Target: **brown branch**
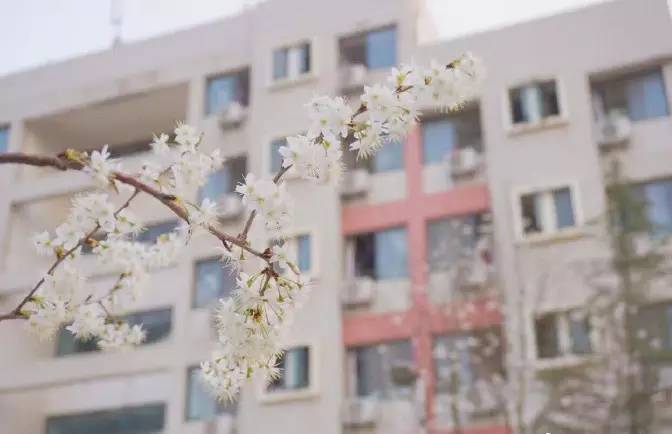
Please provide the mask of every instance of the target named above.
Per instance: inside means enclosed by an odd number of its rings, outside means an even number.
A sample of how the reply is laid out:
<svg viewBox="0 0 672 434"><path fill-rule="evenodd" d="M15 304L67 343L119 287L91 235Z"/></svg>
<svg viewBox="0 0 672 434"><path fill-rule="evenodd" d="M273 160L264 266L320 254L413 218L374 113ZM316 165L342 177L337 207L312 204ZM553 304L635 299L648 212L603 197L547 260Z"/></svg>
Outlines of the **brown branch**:
<svg viewBox="0 0 672 434"><path fill-rule="evenodd" d="M95 227L79 240L75 246L64 253L59 254L56 260L45 274L52 275L57 267L67 258L75 252L78 248L82 246L101 228L100 224L96 224ZM9 313L4 315L0 315L0 321L7 319L12 319L27 318L21 313L22 309L32 298L35 293L45 282L45 277L42 277L31 290L13 310ZM122 211L129 206L132 200L138 195L140 191L136 189L132 195L112 214L116 217Z"/></svg>
<svg viewBox="0 0 672 434"><path fill-rule="evenodd" d="M162 203L181 219L189 223L188 213L184 207L178 203L176 196L164 193L132 176L115 170L110 176L111 180L116 180L120 182L133 187L153 197ZM85 166L81 163L70 160L64 157L46 157L20 153L9 153L5 154L0 154L0 164L20 164L44 167L52 167L61 170L82 170ZM212 234L224 243L230 243L238 246L252 254L262 259L267 260L266 255L250 247L245 240L230 235L223 232L217 228L211 225L207 229Z"/></svg>

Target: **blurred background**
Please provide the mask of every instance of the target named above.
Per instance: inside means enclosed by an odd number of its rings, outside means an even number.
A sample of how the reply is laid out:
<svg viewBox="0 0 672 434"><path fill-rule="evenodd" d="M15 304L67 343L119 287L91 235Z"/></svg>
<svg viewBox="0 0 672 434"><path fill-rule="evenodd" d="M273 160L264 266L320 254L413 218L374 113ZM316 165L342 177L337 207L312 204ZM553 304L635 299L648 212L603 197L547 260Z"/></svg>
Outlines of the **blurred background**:
<svg viewBox="0 0 672 434"><path fill-rule="evenodd" d="M455 112L427 105L420 122L403 142L388 144L369 161L346 157L348 171L338 189L289 179L289 189L296 201L288 248L315 288L288 336L281 377L270 385L250 384L235 403L216 403L198 379L198 362L208 359L213 339L212 308L235 287L235 277L221 267L214 244L195 239L180 260L154 274L152 292L137 301L124 319L145 325L148 340L136 350L115 354L101 353L94 343L76 341L64 330L51 342L38 342L20 321L0 322L0 433L105 434L345 433L349 434L672 433L672 161L672 23L667 0L509 0L265 0L183 1L171 0L3 0L0 41L0 151L56 155L68 148L88 150L107 144L128 169L140 169L153 133L170 132L181 119L205 132L204 148L221 150L227 161L192 198L211 198L221 205L223 228L238 234L244 209L233 189L247 171L267 176L279 169L285 137L306 129L305 103L315 95L344 95L355 105L364 86L385 81L391 67L404 63L448 63L467 50L484 59L488 75L478 98ZM50 264L32 252L31 234L56 227L66 216L72 194L93 188L87 176L25 167L0 167L0 313L11 310ZM171 213L147 200L132 205L147 227L138 239L149 243L178 224ZM115 273L85 256L93 287L111 287Z"/></svg>

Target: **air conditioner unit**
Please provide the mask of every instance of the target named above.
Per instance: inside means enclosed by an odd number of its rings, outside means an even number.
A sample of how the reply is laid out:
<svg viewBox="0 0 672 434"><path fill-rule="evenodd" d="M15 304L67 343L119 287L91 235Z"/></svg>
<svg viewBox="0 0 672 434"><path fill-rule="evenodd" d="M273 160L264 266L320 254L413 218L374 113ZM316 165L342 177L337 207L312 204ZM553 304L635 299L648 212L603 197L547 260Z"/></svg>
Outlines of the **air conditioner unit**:
<svg viewBox="0 0 672 434"><path fill-rule="evenodd" d="M344 305L349 306L365 305L371 303L375 294L375 283L373 279L369 277L359 277L346 281L342 288L342 301Z"/></svg>
<svg viewBox="0 0 672 434"><path fill-rule="evenodd" d="M236 127L240 125L246 119L247 115L247 108L238 102L233 102L222 108L219 114L218 121L219 119L219 124L222 129L227 129Z"/></svg>
<svg viewBox="0 0 672 434"><path fill-rule="evenodd" d="M370 184L369 172L364 169L355 169L345 174L344 178L341 183L341 195L344 197L351 197L363 195L368 192Z"/></svg>
<svg viewBox="0 0 672 434"><path fill-rule="evenodd" d="M451 177L473 176L478 171L481 161L480 154L472 147L466 147L464 148L454 150L450 158L450 163Z"/></svg>
<svg viewBox="0 0 672 434"><path fill-rule="evenodd" d="M604 148L612 148L622 146L626 144L630 138L632 130L632 122L626 114L619 111L613 111L598 123L597 141L600 146Z"/></svg>
<svg viewBox="0 0 672 434"><path fill-rule="evenodd" d="M366 83L368 72L368 70L366 66L362 64L352 64L342 67L341 72L341 89L346 90L354 90L363 87Z"/></svg>
<svg viewBox="0 0 672 434"><path fill-rule="evenodd" d="M346 400L343 408L342 421L345 426L352 427L375 426L380 416L380 408L377 398L371 397L367 397L365 398L354 398Z"/></svg>
<svg viewBox="0 0 672 434"><path fill-rule="evenodd" d="M219 214L220 219L225 220L234 219L239 217L243 213L244 209L240 196L234 193L230 193L223 196L218 200Z"/></svg>

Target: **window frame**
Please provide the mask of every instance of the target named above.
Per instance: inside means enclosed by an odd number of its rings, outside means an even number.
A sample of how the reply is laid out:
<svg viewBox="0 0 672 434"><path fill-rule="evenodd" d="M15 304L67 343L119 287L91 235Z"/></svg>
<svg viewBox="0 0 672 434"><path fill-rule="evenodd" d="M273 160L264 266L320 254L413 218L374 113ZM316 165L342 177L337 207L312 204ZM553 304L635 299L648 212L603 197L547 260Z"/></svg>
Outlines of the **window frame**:
<svg viewBox="0 0 672 434"><path fill-rule="evenodd" d="M217 116L220 112L222 108L220 107L210 112L210 95L209 90L211 81L216 80L214 79L230 76L236 76L240 81L242 76L247 75L247 87L244 91L243 97L236 101L244 107L249 107L250 101L252 72L250 67L246 65L243 65L238 67L222 71L218 71L208 74L204 77L202 111L203 118L207 118Z"/></svg>
<svg viewBox="0 0 672 434"><path fill-rule="evenodd" d="M577 353L573 351L570 325L572 312L583 309L580 305L559 310L553 310L534 312L530 322L530 335L532 342L533 353L532 356L534 361L540 368L549 367L560 364L561 365L590 358L600 352L600 342L592 332L596 328L593 316L588 312L584 313L589 326L588 335L591 348L589 353ZM538 319L549 316L554 318L556 330L556 336L558 347L558 355L554 357L541 357L539 353L536 324Z"/></svg>
<svg viewBox="0 0 672 434"><path fill-rule="evenodd" d="M167 426L168 412L168 401L157 401L153 400L151 401L127 405L117 405L110 407L96 408L91 410L83 409L79 411L53 414L49 414L45 415L43 425L45 433L50 433L49 426L50 421L61 419L96 415L97 414L101 415L113 413L122 414L126 410L135 411L144 408L160 409L160 411L162 418L162 426L161 430L165 430Z"/></svg>
<svg viewBox="0 0 672 434"><path fill-rule="evenodd" d="M282 403L299 400L311 400L317 398L320 392L319 375L320 368L319 364L319 346L316 342L305 340L297 340L283 346L288 350L304 347L308 349L308 364L309 368L308 377L308 387L300 389L292 390L283 389L269 390L265 382L261 381L256 381L257 396L260 403L269 405Z"/></svg>
<svg viewBox="0 0 672 434"><path fill-rule="evenodd" d="M310 37L293 40L281 45L275 46L271 49L268 73L268 87L272 90L297 84L312 80L318 76L317 65L318 65L315 46L316 41L316 37ZM300 47L308 44L309 70L302 73L297 71L296 75L292 75L292 67L291 63L292 59L291 51ZM285 77L277 78L274 77L275 57L275 53L279 50L287 50L287 74Z"/></svg>
<svg viewBox="0 0 672 434"><path fill-rule="evenodd" d="M392 282L397 281L405 281L410 279L411 272L410 268L409 237L408 226L404 221L402 223L375 229L368 231L349 234L345 235L346 241L344 244L345 250L345 267L346 279L356 279L369 278L378 283ZM403 230L405 242L405 268L403 276L397 276L380 278L378 270L376 266L377 259L376 240L377 233L399 230ZM357 275L357 243L356 238L370 235L373 239L374 252L372 260L373 262L373 276L361 275Z"/></svg>
<svg viewBox="0 0 672 434"><path fill-rule="evenodd" d="M209 305L198 306L196 303L197 298L198 278L198 274L197 270L200 263L216 261L221 263L220 257L216 256L204 256L196 258L192 261L192 265L193 275L192 280L191 303L191 310L195 311L208 309L213 306L211 302ZM221 273L227 273L228 270L225 267L223 263ZM229 297L235 288L233 288L226 297Z"/></svg>
<svg viewBox="0 0 672 434"><path fill-rule="evenodd" d="M224 405L214 397L210 396L215 406L215 412L212 418L199 418L191 417L189 412L190 404L191 387L194 380L192 376L192 372L200 370L200 366L197 364L186 366L185 390L184 413L184 423L200 423L213 421L222 416L229 416L235 418L238 408L237 409L238 401L233 401L227 404L229 405ZM202 387L206 387L204 383Z"/></svg>
<svg viewBox="0 0 672 434"><path fill-rule="evenodd" d="M391 68L400 63L399 40L400 32L399 34L400 27L398 22L391 22L374 26L367 28L341 34L337 35L337 53L338 55L337 64L340 68L354 65L355 64L346 62L342 54L342 41L350 39L362 38L363 45L364 59L362 65L369 71L380 71ZM387 66L373 68L369 67L367 60L367 36L372 33L384 31L387 30L394 30L395 34L395 43L394 50L395 64Z"/></svg>
<svg viewBox="0 0 672 434"><path fill-rule="evenodd" d="M608 116L610 111L605 108L605 88L609 86L618 83L624 92L626 107L624 108L625 114L632 123L637 123L651 121L672 116L672 91L668 83L667 77L665 73L665 65L658 63L648 63L644 64L634 65L626 68L599 74L590 77L589 83L592 102L593 119L599 121L600 116ZM634 81L636 79L658 72L661 79L661 86L664 93L665 110L667 114L654 116L638 119L633 119L630 112L629 101L627 94L627 83ZM600 108L595 106L595 98L599 99ZM620 111L624 109L615 107L610 110L616 110Z"/></svg>
<svg viewBox="0 0 672 434"><path fill-rule="evenodd" d="M134 349L140 349L146 347L152 347L155 345L164 343L169 341L174 333L175 321L175 311L173 306L169 305L162 305L149 307L128 312L121 316L122 321L130 323L128 325L143 324L145 322L129 322L129 317L139 316L139 315L155 313L163 313L167 311L169 320L167 333L160 339L150 342L144 341ZM93 341L86 341L87 343L92 342L93 348L83 351L61 352L61 334L65 333L69 339L73 339L77 342L84 342L77 339L69 331L65 330L65 323L57 333L54 343L55 344L53 357L57 359L98 354L106 354L97 346L95 337ZM143 327L143 331L148 332L147 328Z"/></svg>
<svg viewBox="0 0 672 434"><path fill-rule="evenodd" d="M568 123L569 117L569 112L566 95L565 85L560 76L542 76L514 82L508 85L503 91L502 106L504 123L504 127L509 135L514 135L529 132L537 131L562 126ZM515 89L528 86L535 84L541 85L548 82L555 82L556 96L558 108L558 114L540 118L537 122L514 123L513 115L513 101L511 97L511 92Z"/></svg>
<svg viewBox="0 0 672 434"><path fill-rule="evenodd" d="M526 186L517 187L512 190L511 201L514 218L514 227L517 243L526 243L576 237L581 234L581 229L585 222L581 192L578 181L561 181L557 182L524 187ZM569 227L561 228L557 228L557 221L554 225L553 230L527 234L525 234L522 210L522 200L523 196L534 194L551 194L555 191L565 189L569 189L574 218L574 225ZM555 203L552 208L555 210Z"/></svg>

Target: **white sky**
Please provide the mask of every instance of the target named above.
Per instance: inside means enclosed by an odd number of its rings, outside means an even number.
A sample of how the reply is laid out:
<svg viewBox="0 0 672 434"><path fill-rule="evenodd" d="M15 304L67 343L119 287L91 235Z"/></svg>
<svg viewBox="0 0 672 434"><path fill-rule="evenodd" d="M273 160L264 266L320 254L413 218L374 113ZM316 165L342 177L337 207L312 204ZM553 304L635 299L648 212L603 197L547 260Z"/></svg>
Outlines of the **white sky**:
<svg viewBox="0 0 672 434"><path fill-rule="evenodd" d="M0 0L1 21L0 36L0 75L2 75L89 52L102 50L110 46L113 34L110 22L110 0ZM445 38L492 28L599 2L605 0L427 0L437 23L441 37ZM117 0L122 2L123 17L122 40L127 41L140 39L193 26L197 24L214 20L238 11L246 4L250 4L257 0ZM316 1L339 1L335 0L311 0Z"/></svg>

